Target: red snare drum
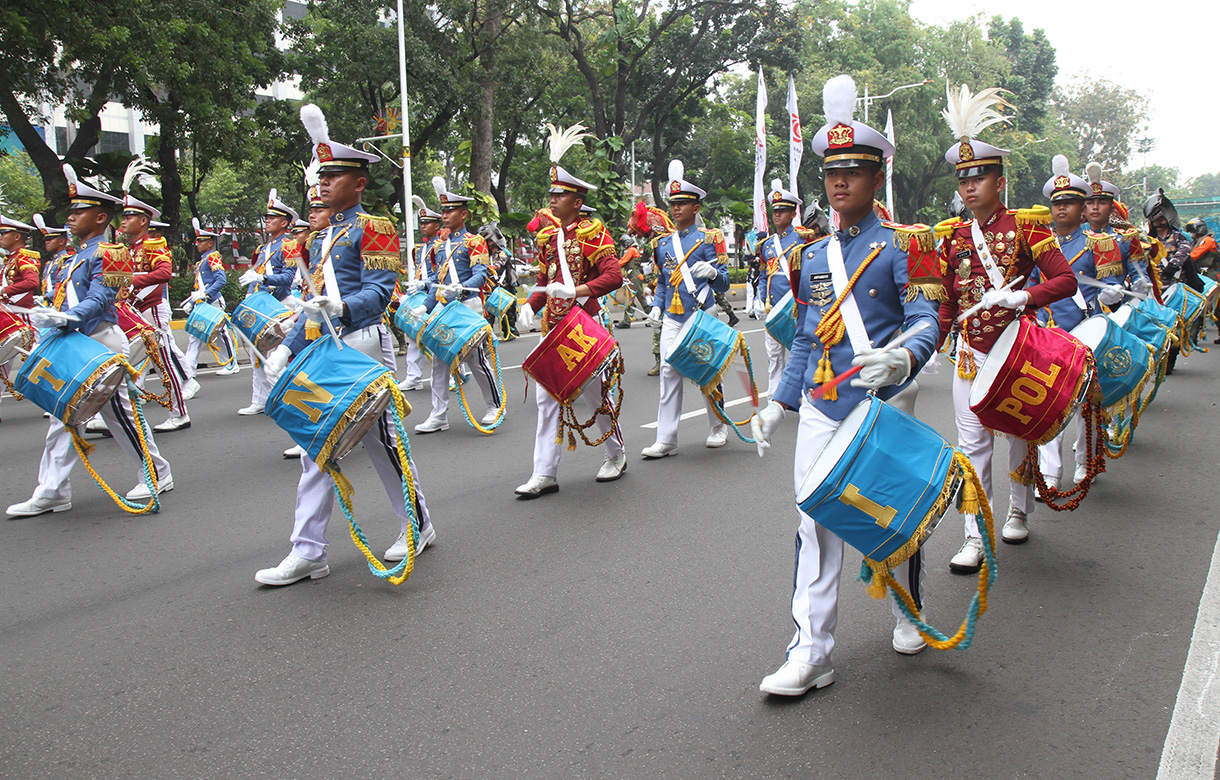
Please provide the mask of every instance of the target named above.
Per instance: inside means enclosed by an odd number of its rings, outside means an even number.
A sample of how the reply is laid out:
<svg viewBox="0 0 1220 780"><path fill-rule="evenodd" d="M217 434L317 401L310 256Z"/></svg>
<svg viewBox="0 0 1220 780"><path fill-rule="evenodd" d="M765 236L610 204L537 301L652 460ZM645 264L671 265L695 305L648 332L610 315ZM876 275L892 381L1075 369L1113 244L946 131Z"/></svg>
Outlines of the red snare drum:
<svg viewBox="0 0 1220 780"><path fill-rule="evenodd" d="M554 326L526 358L521 368L532 377L560 404L569 404L580 395L581 390L586 383L605 369L618 354L618 345L613 336L579 306L573 306L560 322Z"/></svg>
<svg viewBox="0 0 1220 780"><path fill-rule="evenodd" d="M986 358L971 386L969 406L986 428L1036 444L1046 443L1059 434L1085 399L1092 374L1091 353L1085 345L1061 329L1038 326L1032 317L1019 317L1005 329Z"/></svg>
<svg viewBox="0 0 1220 780"><path fill-rule="evenodd" d="M159 336L157 329L145 320L136 308L127 301L116 302L115 306L118 324L130 342L129 355L131 365L138 370L142 369L148 357L145 339L145 334L149 334L151 343L155 343Z"/></svg>
<svg viewBox="0 0 1220 780"><path fill-rule="evenodd" d="M17 355L17 348L32 342L32 327L20 316L0 308L0 364L4 364Z"/></svg>

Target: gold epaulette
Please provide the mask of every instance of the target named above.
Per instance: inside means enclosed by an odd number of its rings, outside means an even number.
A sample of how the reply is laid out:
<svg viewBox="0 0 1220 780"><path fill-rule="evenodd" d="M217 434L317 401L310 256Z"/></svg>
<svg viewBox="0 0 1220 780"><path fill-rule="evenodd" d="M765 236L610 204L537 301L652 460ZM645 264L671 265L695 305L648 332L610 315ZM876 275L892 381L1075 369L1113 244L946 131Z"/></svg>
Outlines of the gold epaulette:
<svg viewBox="0 0 1220 780"><path fill-rule="evenodd" d="M168 252L168 245L167 240L164 236L159 238L146 238L143 245L145 251L160 252Z"/></svg>
<svg viewBox="0 0 1220 780"><path fill-rule="evenodd" d="M714 241L717 239L723 240L723 235L720 229L716 228L704 228L704 231L710 240Z"/></svg>
<svg viewBox="0 0 1220 780"><path fill-rule="evenodd" d="M557 234L557 229L553 225L540 229L536 235L536 242L539 248L543 247Z"/></svg>
<svg viewBox="0 0 1220 780"><path fill-rule="evenodd" d="M1089 230L1085 230L1084 233L1088 250L1096 252L1109 252L1115 249L1116 244L1114 235L1107 233L1099 233Z"/></svg>
<svg viewBox="0 0 1220 780"><path fill-rule="evenodd" d="M102 261L102 281L107 287L119 288L131 283L134 275L134 261L127 247L121 244L111 243L99 243L99 249Z"/></svg>
<svg viewBox="0 0 1220 780"><path fill-rule="evenodd" d="M970 220L962 220L956 217L952 217L936 224L933 229L935 239L939 241L950 237L956 229L970 225Z"/></svg>
<svg viewBox="0 0 1220 780"><path fill-rule="evenodd" d="M894 230L894 245L905 252L909 252L913 241L916 247L925 251L933 251L936 247L936 239L932 227L921 223L906 225L898 223L882 223L888 227Z"/></svg>
<svg viewBox="0 0 1220 780"><path fill-rule="evenodd" d="M1036 205L1029 208L1015 210L1015 218L1018 224L1024 227L1029 227L1037 225L1048 225L1052 220L1052 216L1049 208L1042 205Z"/></svg>
<svg viewBox="0 0 1220 780"><path fill-rule="evenodd" d="M576 236L582 240L589 240L598 237L605 229L604 224L597 218L587 220L583 220L579 222L575 230Z"/></svg>
<svg viewBox="0 0 1220 780"><path fill-rule="evenodd" d="M1138 238L1140 231L1134 227L1127 228L1116 228L1116 234L1123 240L1131 242Z"/></svg>
<svg viewBox="0 0 1220 780"><path fill-rule="evenodd" d="M795 231L801 239L801 245L806 245L814 242L818 237L816 232L803 226L794 226Z"/></svg>
<svg viewBox="0 0 1220 780"><path fill-rule="evenodd" d="M375 233L381 235L397 235L397 230L391 220L386 217L372 215L362 212L357 212L356 223L361 230Z"/></svg>

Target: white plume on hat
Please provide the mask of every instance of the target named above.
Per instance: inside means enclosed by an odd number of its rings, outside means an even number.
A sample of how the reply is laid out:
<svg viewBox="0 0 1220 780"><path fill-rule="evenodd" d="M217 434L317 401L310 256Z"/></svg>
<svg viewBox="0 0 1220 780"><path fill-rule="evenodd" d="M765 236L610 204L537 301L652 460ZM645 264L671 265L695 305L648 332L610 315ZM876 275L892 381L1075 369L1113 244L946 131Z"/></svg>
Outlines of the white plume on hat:
<svg viewBox="0 0 1220 780"><path fill-rule="evenodd" d="M426 204L423 200L419 195L413 194L411 198L413 204L417 209L422 210L426 209Z"/></svg>
<svg viewBox="0 0 1220 780"><path fill-rule="evenodd" d="M1100 184L1102 181L1102 169L1101 164L1095 161L1091 161L1086 166L1085 170L1088 181L1094 184Z"/></svg>
<svg viewBox="0 0 1220 780"><path fill-rule="evenodd" d="M771 183L771 189L774 191L782 190L782 181L778 178L774 178Z"/></svg>
<svg viewBox="0 0 1220 780"><path fill-rule="evenodd" d="M303 167L304 182L307 188L319 184L320 180L319 170L321 166L320 160L314 158L308 165Z"/></svg>
<svg viewBox="0 0 1220 780"><path fill-rule="evenodd" d="M273 203L278 199L278 192L277 188L271 188L269 192L268 200Z"/></svg>
<svg viewBox="0 0 1220 780"><path fill-rule="evenodd" d="M586 138L595 138L592 134L584 132L587 128L583 124L577 123L568 128L561 130L549 122L545 124L548 130L549 159L553 163L557 163L568 150Z"/></svg>
<svg viewBox="0 0 1220 780"><path fill-rule="evenodd" d="M437 197L443 201L448 189L447 184L444 178L440 176L434 176L431 181Z"/></svg>
<svg viewBox="0 0 1220 780"><path fill-rule="evenodd" d="M675 159L670 161L668 168L668 177L670 181L683 181L685 171L683 161Z"/></svg>
<svg viewBox="0 0 1220 780"><path fill-rule="evenodd" d="M1057 154L1053 156L1051 163L1052 171L1053 176L1066 176L1070 174L1068 157L1062 154Z"/></svg>
<svg viewBox="0 0 1220 780"><path fill-rule="evenodd" d="M125 194L129 194L132 186L151 170L152 166L148 164L147 160L143 154L140 154L127 165L122 182L122 189Z"/></svg>
<svg viewBox="0 0 1220 780"><path fill-rule="evenodd" d="M42 215L37 213L32 217L36 227L42 232L46 232L46 224L44 219Z"/></svg>
<svg viewBox="0 0 1220 780"><path fill-rule="evenodd" d="M194 231L197 237L202 231L201 226L198 217L192 217L192 224Z"/></svg>
<svg viewBox="0 0 1220 780"><path fill-rule="evenodd" d="M841 74L830 79L825 83L823 91L823 108L827 124L833 126L838 124L851 125L853 121L857 94L857 88L853 78L846 74Z"/></svg>
<svg viewBox="0 0 1220 780"><path fill-rule="evenodd" d="M69 164L65 163L62 167L66 179L69 185L75 185L79 183L79 179L73 167Z"/></svg>
<svg viewBox="0 0 1220 780"><path fill-rule="evenodd" d="M313 144L329 143L328 126L322 110L315 104L303 104L300 110L300 116L302 123L310 137Z"/></svg>
<svg viewBox="0 0 1220 780"><path fill-rule="evenodd" d="M956 95L946 82L947 107L941 113L955 138L962 141L977 137L978 133L996 123L1010 123L1011 117L999 113L1004 108L1016 108L1003 97L1004 89L996 87L987 88L974 95L968 86L963 84Z"/></svg>

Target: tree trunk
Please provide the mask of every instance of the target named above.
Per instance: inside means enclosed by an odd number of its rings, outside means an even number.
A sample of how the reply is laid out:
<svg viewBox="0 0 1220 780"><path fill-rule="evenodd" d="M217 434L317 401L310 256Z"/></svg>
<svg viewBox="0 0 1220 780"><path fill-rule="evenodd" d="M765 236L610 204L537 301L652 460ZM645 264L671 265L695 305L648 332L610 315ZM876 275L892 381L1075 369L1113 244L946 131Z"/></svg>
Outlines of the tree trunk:
<svg viewBox="0 0 1220 780"><path fill-rule="evenodd" d="M169 235L182 236L180 208L182 192L182 181L176 153L179 146L179 111L175 108L167 105L167 110L159 112L160 140L158 146L158 161L161 170L162 208L162 220L170 224Z"/></svg>
<svg viewBox="0 0 1220 780"><path fill-rule="evenodd" d="M479 95L472 129L471 148L471 183L479 192L491 193L491 180L493 149L494 102L496 82L495 67L495 52L496 40L501 28L503 11L498 0L485 0L484 10L485 17L480 26L475 45L479 47Z"/></svg>

